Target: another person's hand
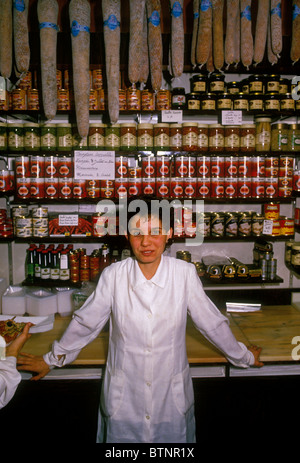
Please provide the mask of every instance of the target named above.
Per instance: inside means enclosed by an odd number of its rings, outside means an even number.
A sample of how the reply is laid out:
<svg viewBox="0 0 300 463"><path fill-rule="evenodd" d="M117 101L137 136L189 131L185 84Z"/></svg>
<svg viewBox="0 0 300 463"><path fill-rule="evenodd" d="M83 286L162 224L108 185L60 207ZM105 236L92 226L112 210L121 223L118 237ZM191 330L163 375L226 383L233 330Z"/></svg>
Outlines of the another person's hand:
<svg viewBox="0 0 300 463"><path fill-rule="evenodd" d="M13 340L6 348L6 356L12 356L17 357L19 353L23 347L25 343L31 336L31 334L29 334L29 328L34 325L31 323L27 323L24 328L22 332L18 335L18 337Z"/></svg>
<svg viewBox="0 0 300 463"><path fill-rule="evenodd" d="M31 372L37 375L32 376L31 380L38 380L42 378L48 374L50 370L49 365L44 361L43 356L37 356L30 354L22 352L18 358L17 362L18 366L18 370L23 370Z"/></svg>
<svg viewBox="0 0 300 463"><path fill-rule="evenodd" d="M264 365L263 362L261 362L259 358L262 349L260 347L251 345L253 346L248 347L248 350L253 353L254 358L254 362L253 366L256 367L261 367Z"/></svg>

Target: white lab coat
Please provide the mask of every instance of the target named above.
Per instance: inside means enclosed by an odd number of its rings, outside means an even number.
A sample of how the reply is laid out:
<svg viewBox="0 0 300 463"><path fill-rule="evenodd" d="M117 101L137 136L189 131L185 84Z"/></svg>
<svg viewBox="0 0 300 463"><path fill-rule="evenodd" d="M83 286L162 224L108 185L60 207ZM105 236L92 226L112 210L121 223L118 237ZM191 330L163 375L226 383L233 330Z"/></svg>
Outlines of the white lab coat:
<svg viewBox="0 0 300 463"><path fill-rule="evenodd" d="M55 341L51 352L43 357L49 365L61 366L74 360L81 349L98 335L108 319L110 320L108 357L102 392L97 441L119 443L139 442L158 443L173 443L195 442L195 430L193 386L187 358L185 337L187 313L189 313L199 331L222 351L233 364L242 367L248 367L255 360L244 344L237 342L229 328L228 320L219 311L205 294L194 265L174 258L163 256L156 273L150 281L146 279L135 260L130 258L111 265L102 273L95 291L74 315L72 321L59 342ZM65 355L59 361L57 355Z"/></svg>
<svg viewBox="0 0 300 463"><path fill-rule="evenodd" d="M16 367L16 357L9 356L4 360L0 360L0 409L4 407L11 400L14 395L17 388L21 380L21 376Z"/></svg>

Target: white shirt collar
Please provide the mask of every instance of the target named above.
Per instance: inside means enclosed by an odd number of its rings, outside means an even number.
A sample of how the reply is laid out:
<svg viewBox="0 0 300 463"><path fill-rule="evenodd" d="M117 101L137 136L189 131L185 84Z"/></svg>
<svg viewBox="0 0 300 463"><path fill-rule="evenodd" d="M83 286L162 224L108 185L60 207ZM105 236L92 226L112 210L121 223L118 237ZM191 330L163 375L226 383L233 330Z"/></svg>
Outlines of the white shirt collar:
<svg viewBox="0 0 300 463"><path fill-rule="evenodd" d="M140 268L136 259L133 259L133 270L132 274L131 283L132 287L134 288L138 286L147 282L151 282L158 286L162 288L165 286L166 282L166 273L165 262L164 256L161 256L161 260L154 276L149 280L147 280Z"/></svg>

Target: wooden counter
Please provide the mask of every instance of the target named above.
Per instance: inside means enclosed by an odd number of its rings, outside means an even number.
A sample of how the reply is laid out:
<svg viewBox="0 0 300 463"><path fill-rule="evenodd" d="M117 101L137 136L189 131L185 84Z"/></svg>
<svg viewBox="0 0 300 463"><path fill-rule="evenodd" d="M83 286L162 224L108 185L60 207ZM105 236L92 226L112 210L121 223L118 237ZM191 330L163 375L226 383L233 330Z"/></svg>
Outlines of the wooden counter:
<svg viewBox="0 0 300 463"><path fill-rule="evenodd" d="M291 356L293 347L292 340L294 336L300 336L300 312L295 306L264 306L261 311L250 313L232 313L228 315L231 328L236 338L248 345L253 344L262 347L261 361L266 362L294 362ZM186 341L188 358L191 365L200 364L212 364L216 363L223 364L227 363L226 358L196 330L190 319L188 320ZM41 355L49 351L54 340L59 339L68 325L70 318L57 315L55 321L54 327L51 331L35 334L27 341L24 351L37 355ZM83 349L73 364L79 366L100 366L105 364L108 345L108 331L101 333L95 340Z"/></svg>

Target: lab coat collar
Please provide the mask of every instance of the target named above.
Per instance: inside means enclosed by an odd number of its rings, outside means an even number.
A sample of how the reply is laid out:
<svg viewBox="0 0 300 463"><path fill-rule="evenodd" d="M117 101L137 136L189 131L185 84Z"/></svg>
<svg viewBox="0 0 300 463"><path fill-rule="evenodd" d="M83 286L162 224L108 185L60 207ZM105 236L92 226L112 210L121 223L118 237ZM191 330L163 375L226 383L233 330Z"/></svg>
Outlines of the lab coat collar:
<svg viewBox="0 0 300 463"><path fill-rule="evenodd" d="M133 289L142 284L149 281L162 288L165 286L167 277L166 264L164 256L162 254L161 259L159 265L155 274L152 278L151 280L147 280L140 268L136 259L134 259L133 264L133 271L131 275L131 285Z"/></svg>

